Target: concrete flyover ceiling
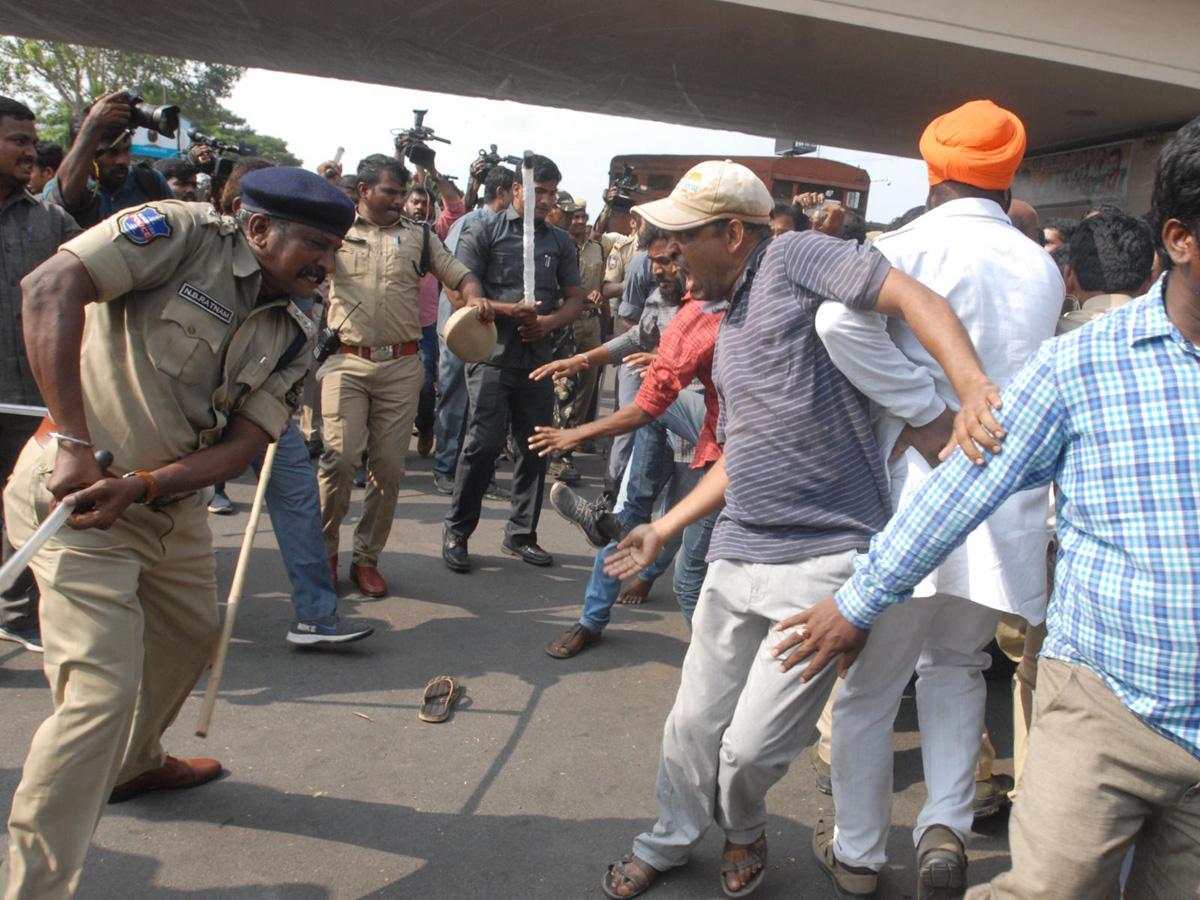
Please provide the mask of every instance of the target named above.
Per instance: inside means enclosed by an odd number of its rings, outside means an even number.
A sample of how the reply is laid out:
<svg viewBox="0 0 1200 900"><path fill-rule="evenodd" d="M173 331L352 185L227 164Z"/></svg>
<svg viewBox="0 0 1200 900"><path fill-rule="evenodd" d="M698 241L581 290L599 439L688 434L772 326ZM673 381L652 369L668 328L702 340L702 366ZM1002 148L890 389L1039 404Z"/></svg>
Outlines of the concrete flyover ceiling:
<svg viewBox="0 0 1200 900"><path fill-rule="evenodd" d="M611 0L584 3L573 0L365 0L257 0L253 3L201 0L168 4L150 0L0 0L4 33L428 90L675 122L910 156L928 119L966 100L987 97L1018 112L1027 123L1031 153L1176 126L1200 112L1200 58L1193 50L1200 31L1193 0L1157 0L1152 10L1124 0L956 0L857 0L851 3L822 0ZM298 97L280 99L319 128L320 114Z"/></svg>

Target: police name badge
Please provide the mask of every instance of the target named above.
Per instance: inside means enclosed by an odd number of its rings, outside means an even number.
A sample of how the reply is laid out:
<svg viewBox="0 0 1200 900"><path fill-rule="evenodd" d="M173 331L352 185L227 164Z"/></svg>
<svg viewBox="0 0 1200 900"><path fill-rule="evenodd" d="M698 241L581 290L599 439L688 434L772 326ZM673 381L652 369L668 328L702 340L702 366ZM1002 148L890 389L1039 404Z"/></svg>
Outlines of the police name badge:
<svg viewBox="0 0 1200 900"><path fill-rule="evenodd" d="M118 231L135 245L144 246L159 238L169 238L171 234L171 226L163 215L148 205L137 210L120 216L117 223Z"/></svg>
<svg viewBox="0 0 1200 900"><path fill-rule="evenodd" d="M196 288L189 283L185 282L179 291L179 295L225 323L229 324L233 317L233 312L206 294Z"/></svg>

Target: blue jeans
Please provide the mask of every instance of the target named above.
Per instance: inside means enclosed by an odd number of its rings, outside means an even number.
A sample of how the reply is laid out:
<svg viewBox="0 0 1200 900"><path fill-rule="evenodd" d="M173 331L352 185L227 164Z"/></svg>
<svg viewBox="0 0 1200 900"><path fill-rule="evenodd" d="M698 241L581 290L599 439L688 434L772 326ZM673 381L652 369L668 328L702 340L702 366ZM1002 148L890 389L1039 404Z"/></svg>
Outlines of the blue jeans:
<svg viewBox="0 0 1200 900"><path fill-rule="evenodd" d="M632 433L614 436L609 452L608 466L605 478L605 487L615 491L622 482L623 474L631 457L635 437ZM640 378L625 365L618 365L616 371L617 410L621 409L633 402L641 383Z"/></svg>
<svg viewBox="0 0 1200 900"><path fill-rule="evenodd" d="M440 399L437 404L435 429L436 443L433 470L434 475L451 479L455 477L458 459L464 439L469 400L466 382L464 362L448 349L443 337L438 335L440 355L439 374Z"/></svg>
<svg viewBox="0 0 1200 900"><path fill-rule="evenodd" d="M325 552L316 472L296 423L292 422L280 438L265 496L265 502L270 514L286 573L292 588L292 602L297 622L336 615L338 598L333 588L330 566ZM265 453L252 462L256 474L261 472Z"/></svg>
<svg viewBox="0 0 1200 900"><path fill-rule="evenodd" d="M698 440L705 412L703 397L685 390L659 420L636 431L633 451L623 479L616 514L624 531L650 521L655 498L680 466L673 463L668 431L692 443ZM716 513L686 528L681 541L684 555L677 563L674 584L677 599L689 625L706 571L705 559ZM592 631L602 631L609 621L620 587L620 579L604 574L604 561L615 549L617 543L613 542L597 552L592 573L585 591L584 607L580 622ZM666 502L672 505L694 487L702 472L689 469L667 495ZM672 549L669 545L641 576L660 574L669 565Z"/></svg>
<svg viewBox="0 0 1200 900"><path fill-rule="evenodd" d="M424 380L419 396L418 410L414 424L420 433L433 432L435 421L436 389L438 378L439 340L436 324L423 326L419 347L424 369Z"/></svg>

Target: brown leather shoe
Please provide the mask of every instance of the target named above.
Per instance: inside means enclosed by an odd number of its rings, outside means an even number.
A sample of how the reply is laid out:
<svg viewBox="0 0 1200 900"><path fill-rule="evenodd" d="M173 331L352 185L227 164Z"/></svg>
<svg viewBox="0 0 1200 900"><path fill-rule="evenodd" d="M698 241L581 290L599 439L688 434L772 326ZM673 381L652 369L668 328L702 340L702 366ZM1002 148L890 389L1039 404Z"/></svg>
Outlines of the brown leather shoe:
<svg viewBox="0 0 1200 900"><path fill-rule="evenodd" d="M418 432L417 451L421 457L428 457L431 453L434 447L434 434L432 431Z"/></svg>
<svg viewBox="0 0 1200 900"><path fill-rule="evenodd" d="M335 592L338 590L338 558L336 554L329 558L332 580L332 585Z"/></svg>
<svg viewBox="0 0 1200 900"><path fill-rule="evenodd" d="M165 763L161 766L143 773L128 781L115 786L110 794L109 803L120 803L148 792L163 789L178 789L194 787L213 780L219 776L222 770L221 763L214 759L197 758L193 759L180 759L167 755Z"/></svg>
<svg viewBox="0 0 1200 900"><path fill-rule="evenodd" d="M581 623L576 623L572 628L546 646L545 651L550 656L560 659L572 658L588 646L600 640L602 633L589 629Z"/></svg>
<svg viewBox="0 0 1200 900"><path fill-rule="evenodd" d="M357 584L363 594L369 597L376 598L385 596L388 592L387 585L375 566L360 566L352 564L350 568L350 579Z"/></svg>

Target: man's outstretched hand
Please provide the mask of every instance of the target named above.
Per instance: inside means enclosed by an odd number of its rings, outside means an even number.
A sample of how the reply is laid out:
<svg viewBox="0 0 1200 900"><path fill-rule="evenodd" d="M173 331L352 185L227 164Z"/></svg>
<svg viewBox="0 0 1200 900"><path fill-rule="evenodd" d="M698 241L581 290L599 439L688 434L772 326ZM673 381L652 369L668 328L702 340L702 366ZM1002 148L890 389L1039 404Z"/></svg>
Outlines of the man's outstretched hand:
<svg viewBox="0 0 1200 900"><path fill-rule="evenodd" d="M652 524L648 524L635 527L618 545L618 549L606 558L604 572L611 577L626 578L646 568L656 558L665 543Z"/></svg>
<svg viewBox="0 0 1200 900"><path fill-rule="evenodd" d="M776 632L793 629L772 651L772 656L779 658L793 648L797 648L781 662L781 671L786 672L806 659L813 658L800 678L806 683L823 669L829 661L840 654L839 674L845 674L866 644L869 633L854 626L841 615L832 596L809 609L782 621L775 628Z"/></svg>

